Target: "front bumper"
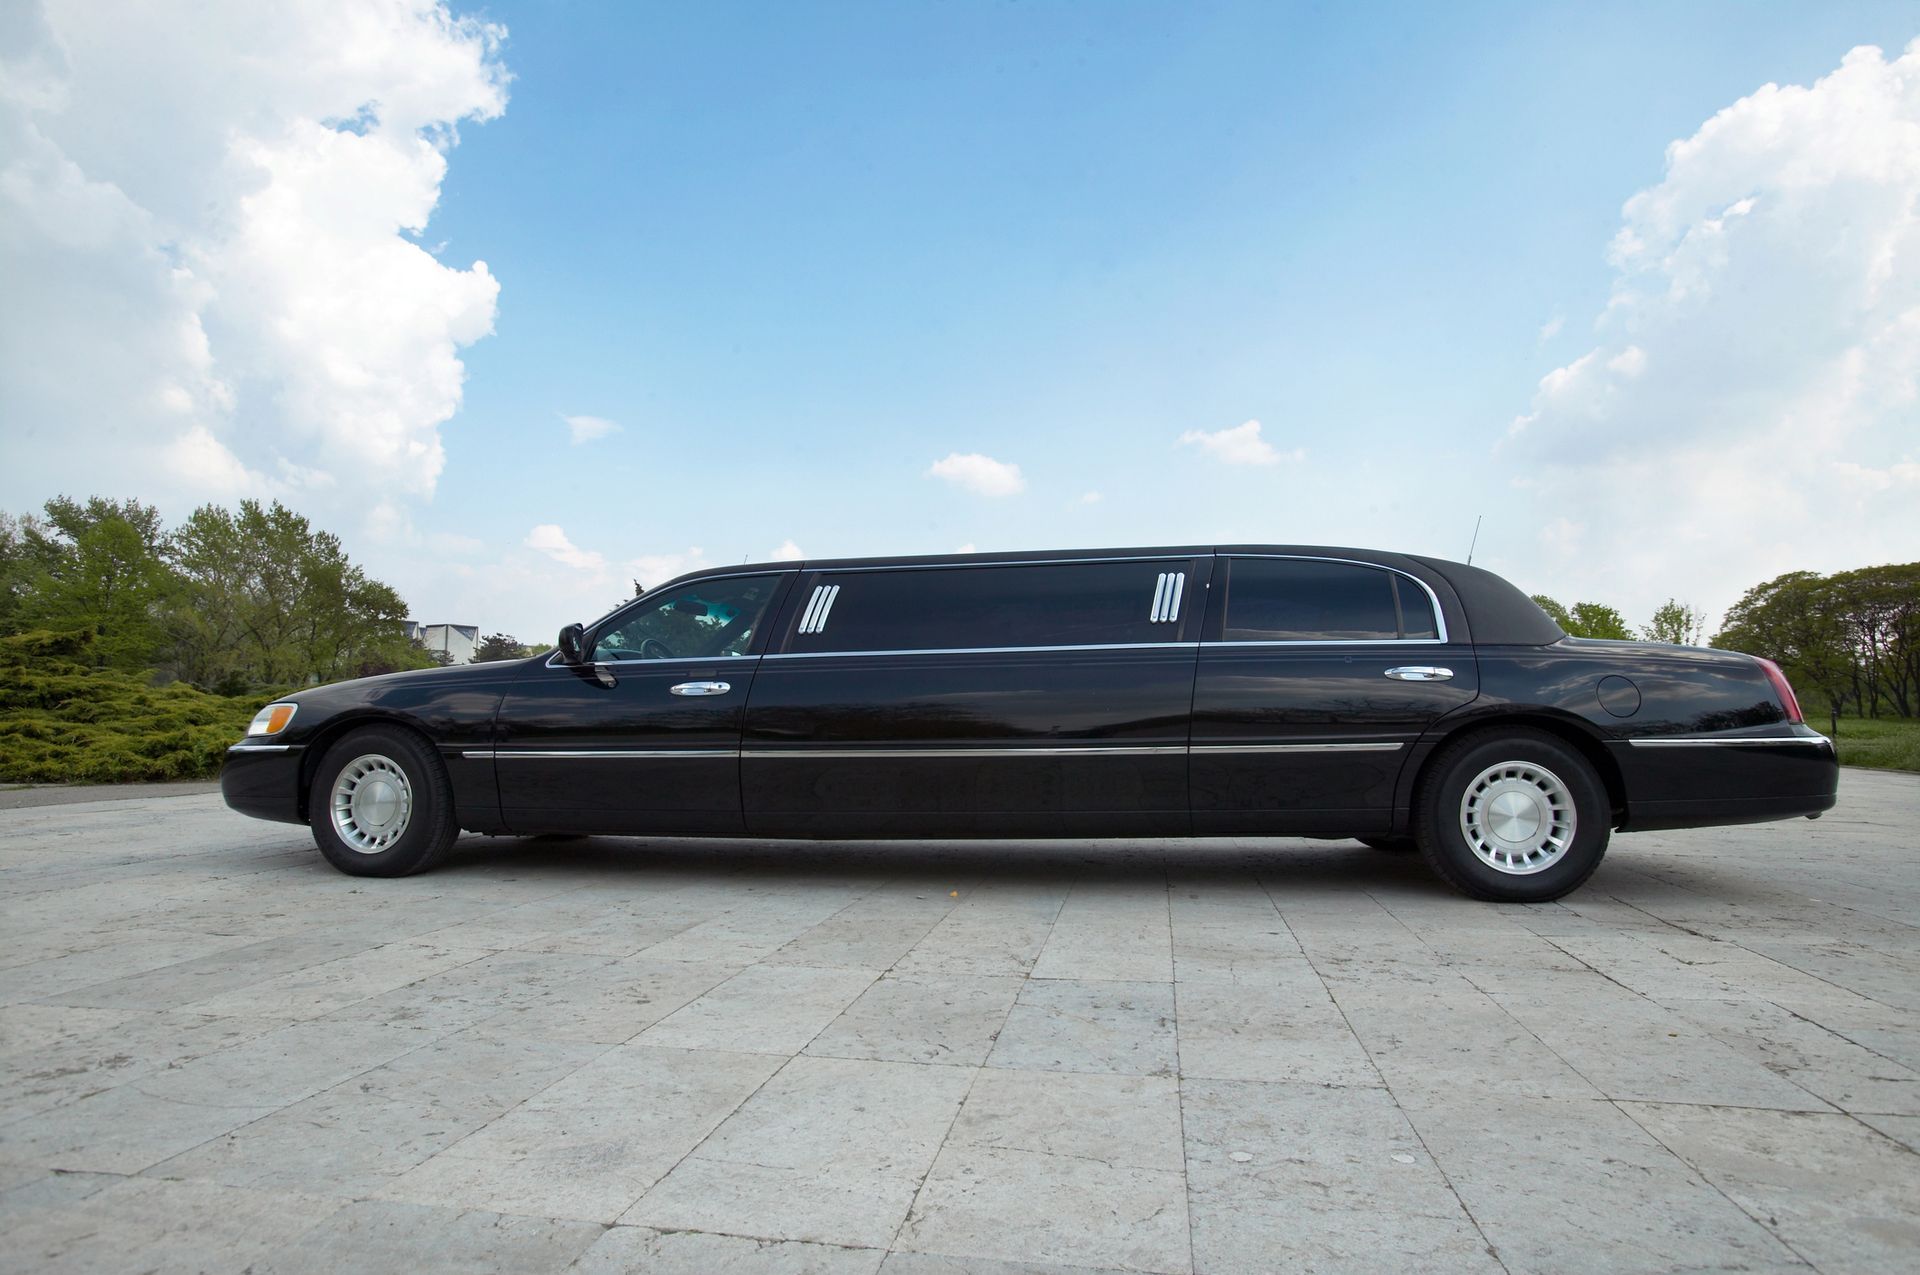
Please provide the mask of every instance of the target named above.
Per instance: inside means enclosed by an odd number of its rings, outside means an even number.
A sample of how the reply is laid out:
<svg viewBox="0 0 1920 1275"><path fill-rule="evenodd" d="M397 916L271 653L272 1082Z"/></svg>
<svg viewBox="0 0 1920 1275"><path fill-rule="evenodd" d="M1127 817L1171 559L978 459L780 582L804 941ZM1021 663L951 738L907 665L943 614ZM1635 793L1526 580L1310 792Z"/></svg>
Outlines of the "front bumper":
<svg viewBox="0 0 1920 1275"><path fill-rule="evenodd" d="M305 746L299 745L240 743L229 748L220 776L222 796L231 809L253 817L281 822L304 823L300 777Z"/></svg>

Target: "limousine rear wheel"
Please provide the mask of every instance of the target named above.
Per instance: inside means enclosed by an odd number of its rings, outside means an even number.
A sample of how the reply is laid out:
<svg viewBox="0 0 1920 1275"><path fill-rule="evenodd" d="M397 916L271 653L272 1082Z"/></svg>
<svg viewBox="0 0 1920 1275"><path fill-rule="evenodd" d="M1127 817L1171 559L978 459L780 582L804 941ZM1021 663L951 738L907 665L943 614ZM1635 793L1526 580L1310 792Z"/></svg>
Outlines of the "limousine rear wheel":
<svg viewBox="0 0 1920 1275"><path fill-rule="evenodd" d="M1590 764L1565 742L1543 731L1518 728L1472 735L1448 745L1435 759L1417 798L1416 839L1425 858L1443 879L1473 897L1494 901L1541 902L1559 898L1581 885L1598 868L1610 838L1609 807L1603 785Z"/></svg>
<svg viewBox="0 0 1920 1275"><path fill-rule="evenodd" d="M381 877L405 876L423 869L457 837L450 787L442 760L426 743L405 729L373 726L352 732L330 746L317 769L309 796L309 821L317 847L333 867L351 875Z"/></svg>

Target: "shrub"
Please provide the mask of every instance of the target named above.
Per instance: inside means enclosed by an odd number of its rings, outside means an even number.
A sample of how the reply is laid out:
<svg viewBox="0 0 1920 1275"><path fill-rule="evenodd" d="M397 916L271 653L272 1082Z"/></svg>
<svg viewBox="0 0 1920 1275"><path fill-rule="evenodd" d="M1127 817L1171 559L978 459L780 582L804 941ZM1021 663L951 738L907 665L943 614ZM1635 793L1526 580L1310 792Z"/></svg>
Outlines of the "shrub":
<svg viewBox="0 0 1920 1275"><path fill-rule="evenodd" d="M145 675L87 665L92 634L32 631L0 639L0 782L128 782L208 778L218 773L227 746L239 740L258 709L276 696L269 689L238 696L211 695L180 683L155 688Z"/></svg>

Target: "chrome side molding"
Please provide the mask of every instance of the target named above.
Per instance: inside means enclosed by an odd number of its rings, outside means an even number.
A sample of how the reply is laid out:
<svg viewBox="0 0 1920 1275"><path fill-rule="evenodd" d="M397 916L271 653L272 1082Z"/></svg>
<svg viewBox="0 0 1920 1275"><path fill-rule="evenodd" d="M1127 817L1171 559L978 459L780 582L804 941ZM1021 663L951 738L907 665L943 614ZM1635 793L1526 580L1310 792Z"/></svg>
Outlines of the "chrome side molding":
<svg viewBox="0 0 1920 1275"><path fill-rule="evenodd" d="M1832 747L1831 739L1818 733L1801 736L1734 737L1662 737L1630 738L1623 741L1633 747L1717 747L1798 745Z"/></svg>

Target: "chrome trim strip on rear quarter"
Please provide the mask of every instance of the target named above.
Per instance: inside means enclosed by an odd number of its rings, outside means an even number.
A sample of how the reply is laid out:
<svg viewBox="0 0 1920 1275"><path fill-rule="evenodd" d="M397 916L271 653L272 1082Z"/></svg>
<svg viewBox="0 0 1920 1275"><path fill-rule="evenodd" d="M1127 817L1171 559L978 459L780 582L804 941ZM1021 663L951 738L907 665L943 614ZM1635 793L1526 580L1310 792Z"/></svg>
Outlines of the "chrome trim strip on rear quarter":
<svg viewBox="0 0 1920 1275"><path fill-rule="evenodd" d="M1623 742L1635 747L1699 747L1804 745L1833 747L1829 737L1815 733L1801 736L1733 737L1666 737L1629 738Z"/></svg>

